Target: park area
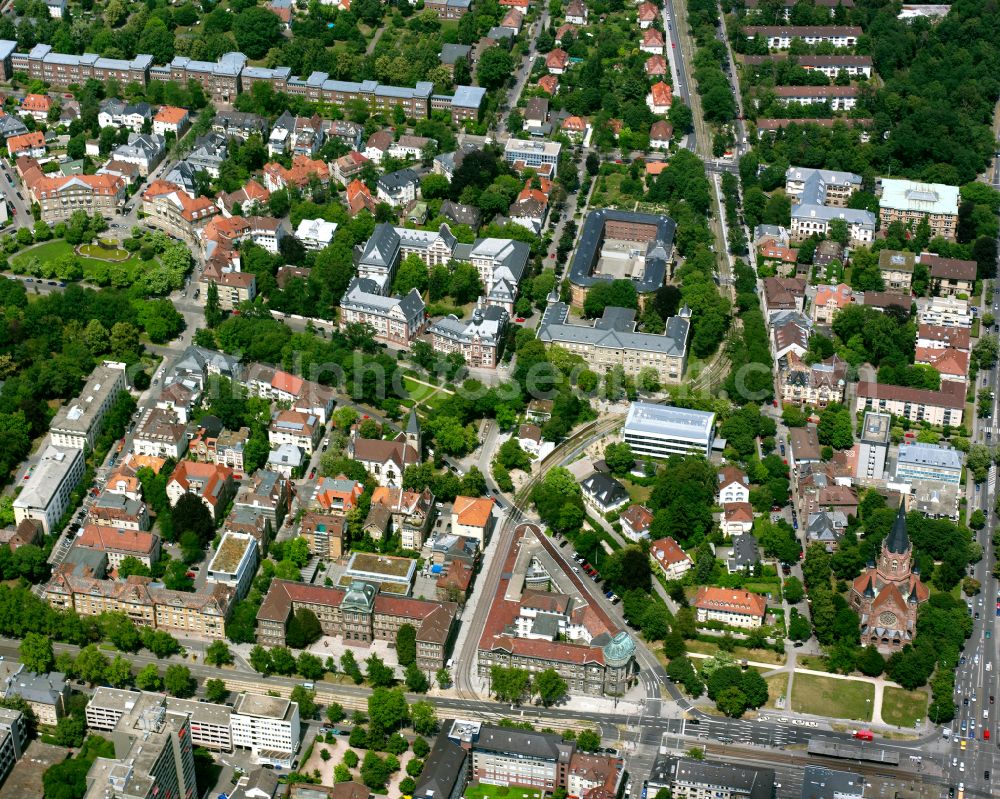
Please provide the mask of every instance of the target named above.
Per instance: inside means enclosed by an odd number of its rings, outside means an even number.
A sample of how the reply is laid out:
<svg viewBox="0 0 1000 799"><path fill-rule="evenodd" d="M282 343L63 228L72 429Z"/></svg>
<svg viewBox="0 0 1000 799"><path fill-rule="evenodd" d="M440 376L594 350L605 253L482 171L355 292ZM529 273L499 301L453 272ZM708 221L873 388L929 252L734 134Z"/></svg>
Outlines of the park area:
<svg viewBox="0 0 1000 799"><path fill-rule="evenodd" d="M928 701L928 694L922 690L910 691L900 688L888 686L884 690L881 713L884 722L902 727L913 727L926 716Z"/></svg>
<svg viewBox="0 0 1000 799"><path fill-rule="evenodd" d="M871 721L875 687L873 683L828 677L810 674L796 673L793 682L791 705L791 710L802 713L836 718L866 721Z"/></svg>
<svg viewBox="0 0 1000 799"><path fill-rule="evenodd" d="M129 286L135 281L143 269L155 265L156 260L142 261L138 255L132 255L122 248L107 248L96 245L80 245L79 254L72 245L63 240L54 240L25 249L10 259L11 268L15 272L49 279L76 280L82 279L98 285Z"/></svg>

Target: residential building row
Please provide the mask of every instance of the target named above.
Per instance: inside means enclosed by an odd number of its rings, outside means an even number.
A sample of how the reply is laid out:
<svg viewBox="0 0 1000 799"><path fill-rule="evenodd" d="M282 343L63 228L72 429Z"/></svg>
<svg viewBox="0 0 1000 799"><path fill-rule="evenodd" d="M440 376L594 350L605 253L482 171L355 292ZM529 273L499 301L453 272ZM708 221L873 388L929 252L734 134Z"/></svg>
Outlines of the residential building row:
<svg viewBox="0 0 1000 799"><path fill-rule="evenodd" d="M209 96L217 102L232 103L239 94L249 91L256 82L268 83L275 91L301 97L314 102L334 103L339 105L358 100L365 101L373 110L390 111L399 105L408 117L427 118L433 110L448 111L456 123L477 118L486 90L476 87L459 85L451 95L434 94L432 82L419 82L413 87L390 86L373 81L340 81L331 79L327 73L315 72L306 77L293 77L289 67L264 68L250 65L246 56L238 52L226 53L214 63L176 55L168 65L154 65L154 56L141 53L130 59L105 58L94 54L71 55L56 53L49 44L37 44L27 52L17 52L17 42L0 39L0 75L8 82L16 71L54 86L66 87L93 79L101 81L116 80L122 85L137 83L144 87L152 81L173 81L185 87L190 80L200 84Z"/></svg>

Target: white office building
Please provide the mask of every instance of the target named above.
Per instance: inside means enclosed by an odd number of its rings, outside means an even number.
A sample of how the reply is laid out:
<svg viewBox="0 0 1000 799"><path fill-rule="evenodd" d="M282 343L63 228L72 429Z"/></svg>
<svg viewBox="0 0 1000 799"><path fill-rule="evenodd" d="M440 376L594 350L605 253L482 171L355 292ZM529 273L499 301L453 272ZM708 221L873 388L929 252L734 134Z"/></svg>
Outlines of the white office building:
<svg viewBox="0 0 1000 799"><path fill-rule="evenodd" d="M12 502L17 525L28 518L40 522L46 535L53 532L61 518L68 508L73 490L83 476L85 465L83 450L74 448L59 448L49 443L21 492Z"/></svg>
<svg viewBox="0 0 1000 799"><path fill-rule="evenodd" d="M101 431L105 415L117 398L119 392L125 390L125 364L108 362L95 368L79 397L60 407L50 426L51 439L56 446L83 449L93 449L95 442Z"/></svg>
<svg viewBox="0 0 1000 799"><path fill-rule="evenodd" d="M931 444L913 443L900 446L895 472L895 478L897 482L911 483L915 480L932 480L957 485L961 482L963 463L961 455L958 450L943 447Z"/></svg>
<svg viewBox="0 0 1000 799"><path fill-rule="evenodd" d="M234 747L250 750L255 763L262 765L267 764L284 767L290 767L299 743L300 723L298 704L282 698L244 693L236 701L232 715L232 734Z"/></svg>
<svg viewBox="0 0 1000 799"><path fill-rule="evenodd" d="M624 441L629 444L637 457L666 458L673 454L700 454L708 456L713 448L715 413L642 402L632 402L624 427Z"/></svg>
<svg viewBox="0 0 1000 799"><path fill-rule="evenodd" d="M536 168L546 165L551 165L554 169L558 164L559 157L561 150L561 143L549 141L526 140L509 138L505 146L504 154L506 162L512 165L522 164L523 167Z"/></svg>

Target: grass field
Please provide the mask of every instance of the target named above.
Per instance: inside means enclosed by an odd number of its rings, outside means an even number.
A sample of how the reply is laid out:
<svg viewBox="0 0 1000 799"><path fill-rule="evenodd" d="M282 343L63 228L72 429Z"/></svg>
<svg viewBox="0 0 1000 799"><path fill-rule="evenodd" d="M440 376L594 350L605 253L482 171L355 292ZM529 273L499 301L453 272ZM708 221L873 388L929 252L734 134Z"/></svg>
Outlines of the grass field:
<svg viewBox="0 0 1000 799"><path fill-rule="evenodd" d="M653 488L636 484L629 480L624 480L623 484L626 488L633 502L644 503L650 498Z"/></svg>
<svg viewBox="0 0 1000 799"><path fill-rule="evenodd" d="M884 691L882 707L882 718L887 723L905 727L913 727L917 721L926 717L928 698L927 692L921 691L911 691L887 686Z"/></svg>
<svg viewBox="0 0 1000 799"><path fill-rule="evenodd" d="M12 267L24 269L34 258L41 262L53 261L68 255L74 255L78 260L83 271L84 280L101 284L106 283L109 269L126 270L128 284L134 281L144 267L153 263L140 260L138 256L127 257L123 260L113 260L106 257L92 258L76 254L72 245L62 240L55 240L38 245L25 250L10 259ZM106 254L123 253L128 256L127 252L123 250L109 251L94 247L93 250Z"/></svg>
<svg viewBox="0 0 1000 799"><path fill-rule="evenodd" d="M796 673L793 684L791 708L798 712L843 719L871 721L871 703L874 699L874 687L871 683L847 680L840 680L808 674Z"/></svg>
<svg viewBox="0 0 1000 799"><path fill-rule="evenodd" d="M765 707L772 708L776 708L778 699L786 694L788 682L788 673L781 673L766 679L769 697ZM787 705L787 697L786 699L786 707Z"/></svg>
<svg viewBox="0 0 1000 799"><path fill-rule="evenodd" d="M466 799L541 799L541 790L514 786L500 786L485 784L475 784L467 788L464 795Z"/></svg>
<svg viewBox="0 0 1000 799"><path fill-rule="evenodd" d="M436 389L412 379L404 376L403 381L404 386L408 394L410 399L419 402L431 395Z"/></svg>
<svg viewBox="0 0 1000 799"><path fill-rule="evenodd" d="M784 665L785 657L770 650L754 649L748 649L744 647L736 647L732 653L733 658L737 660L746 659L752 661L776 665L777 666ZM699 640L692 640L685 643L689 651L709 655L715 655L720 650L716 644Z"/></svg>
<svg viewBox="0 0 1000 799"><path fill-rule="evenodd" d="M807 669L819 671L829 671L826 658L821 656L805 655L798 655L796 660L797 664Z"/></svg>
<svg viewBox="0 0 1000 799"><path fill-rule="evenodd" d="M79 247L80 255L90 257L99 260L104 260L114 262L126 261L129 257L129 251L119 248L108 249L96 245L84 244Z"/></svg>

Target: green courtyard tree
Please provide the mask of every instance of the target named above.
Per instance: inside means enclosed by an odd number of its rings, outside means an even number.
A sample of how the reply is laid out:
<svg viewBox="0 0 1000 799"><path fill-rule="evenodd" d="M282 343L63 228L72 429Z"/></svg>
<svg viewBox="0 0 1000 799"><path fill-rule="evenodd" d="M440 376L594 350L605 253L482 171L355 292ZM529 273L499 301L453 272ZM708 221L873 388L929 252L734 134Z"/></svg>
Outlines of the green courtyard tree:
<svg viewBox="0 0 1000 799"><path fill-rule="evenodd" d="M397 632L396 639L396 648L398 663L405 668L416 661L416 628L411 624L407 623L400 626Z"/></svg>
<svg viewBox="0 0 1000 799"><path fill-rule="evenodd" d="M568 685L555 669L550 668L544 670L536 675L533 681L533 690L538 695L544 706L548 707L558 702L567 694Z"/></svg>

